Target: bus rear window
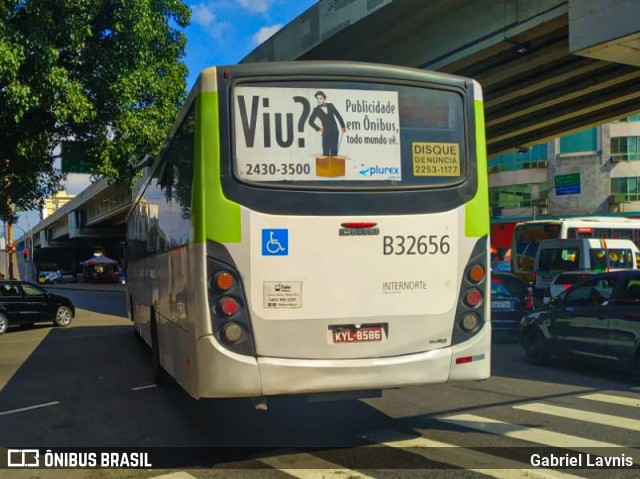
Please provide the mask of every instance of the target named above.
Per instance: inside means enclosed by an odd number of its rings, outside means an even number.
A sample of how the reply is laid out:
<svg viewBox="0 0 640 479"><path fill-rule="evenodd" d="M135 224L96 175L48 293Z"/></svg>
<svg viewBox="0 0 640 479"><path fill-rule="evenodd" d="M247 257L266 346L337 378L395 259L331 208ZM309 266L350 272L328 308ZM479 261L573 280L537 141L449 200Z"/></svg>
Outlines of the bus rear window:
<svg viewBox="0 0 640 479"><path fill-rule="evenodd" d="M519 243L536 243L546 239L557 239L560 235L560 225L540 223L538 224L528 224L520 225L515 229L516 241Z"/></svg>
<svg viewBox="0 0 640 479"><path fill-rule="evenodd" d="M301 188L419 188L459 184L468 172L463 97L457 92L409 86L359 82L299 81L294 82L242 83L235 86L232 95L232 118L234 174L242 182Z"/></svg>

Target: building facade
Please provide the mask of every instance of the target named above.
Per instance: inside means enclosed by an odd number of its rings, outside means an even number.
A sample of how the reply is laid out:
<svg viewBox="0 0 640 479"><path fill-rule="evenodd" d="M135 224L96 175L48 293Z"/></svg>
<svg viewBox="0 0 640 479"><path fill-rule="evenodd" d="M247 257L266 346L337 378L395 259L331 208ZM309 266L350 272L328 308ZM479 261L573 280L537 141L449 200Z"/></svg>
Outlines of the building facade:
<svg viewBox="0 0 640 479"><path fill-rule="evenodd" d="M518 222L536 219L582 216L617 216L640 217L640 113L618 121L587 129L544 143L525 148L519 148L515 151L488 159L492 234L492 247L502 254L510 248L514 226Z"/></svg>

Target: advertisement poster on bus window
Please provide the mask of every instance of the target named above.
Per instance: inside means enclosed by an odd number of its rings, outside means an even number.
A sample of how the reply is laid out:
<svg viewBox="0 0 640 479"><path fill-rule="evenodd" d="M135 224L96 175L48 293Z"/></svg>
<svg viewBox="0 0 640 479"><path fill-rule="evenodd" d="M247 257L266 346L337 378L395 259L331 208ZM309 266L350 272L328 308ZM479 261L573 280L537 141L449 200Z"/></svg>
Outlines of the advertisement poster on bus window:
<svg viewBox="0 0 640 479"><path fill-rule="evenodd" d="M398 96L397 92L335 89L248 87L239 86L234 91L234 131L236 170L240 178L249 181L301 181L346 180L353 181L402 180L401 163Z"/></svg>

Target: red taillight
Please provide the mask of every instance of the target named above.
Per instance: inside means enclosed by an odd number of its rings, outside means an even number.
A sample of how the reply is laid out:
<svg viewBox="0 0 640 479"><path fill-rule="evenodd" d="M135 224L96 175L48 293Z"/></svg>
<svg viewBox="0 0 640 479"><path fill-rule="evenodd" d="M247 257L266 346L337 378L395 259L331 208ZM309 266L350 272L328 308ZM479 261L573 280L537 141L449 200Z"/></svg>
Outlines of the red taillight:
<svg viewBox="0 0 640 479"><path fill-rule="evenodd" d="M569 284L564 284L563 287L564 289L568 289L572 286Z"/></svg>
<svg viewBox="0 0 640 479"><path fill-rule="evenodd" d="M479 290L475 289L471 289L466 293L465 298L465 302L468 306L473 307L477 306L480 302L482 299L482 295Z"/></svg>
<svg viewBox="0 0 640 479"><path fill-rule="evenodd" d="M221 299L218 303L219 310L226 316L231 316L239 311L240 306L234 298L226 297Z"/></svg>
<svg viewBox="0 0 640 479"><path fill-rule="evenodd" d="M526 296L525 303L525 309L528 310L532 310L533 308L533 300L531 295L530 294Z"/></svg>

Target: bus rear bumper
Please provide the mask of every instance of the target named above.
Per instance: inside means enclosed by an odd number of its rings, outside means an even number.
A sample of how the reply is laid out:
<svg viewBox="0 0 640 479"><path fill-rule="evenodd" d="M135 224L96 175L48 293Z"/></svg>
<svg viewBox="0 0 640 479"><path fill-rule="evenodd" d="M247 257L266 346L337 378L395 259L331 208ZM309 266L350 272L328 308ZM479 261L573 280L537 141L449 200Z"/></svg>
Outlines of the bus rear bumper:
<svg viewBox="0 0 640 479"><path fill-rule="evenodd" d="M402 356L370 359L310 360L275 358L264 357L258 358L263 391L264 396L282 394L299 394L336 391L348 391L370 389L381 389L464 380L480 380L488 378L490 373L490 353L491 331L488 324L474 338L461 345ZM469 362L456 364L455 358L476 358Z"/></svg>
<svg viewBox="0 0 640 479"><path fill-rule="evenodd" d="M355 359L334 359L328 360L276 358L268 357L251 358L232 353L221 347L210 335L200 339L198 359L203 376L197 397L252 397L288 394L309 394L314 393L382 389L465 380L482 380L490 376L490 356L491 330L488 323L476 336L462 344L424 352L394 357ZM456 358L473 358L468 362L456 363ZM217 368L208 370L206 366L215 364Z"/></svg>

